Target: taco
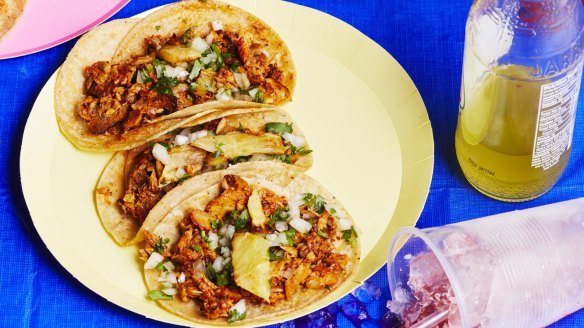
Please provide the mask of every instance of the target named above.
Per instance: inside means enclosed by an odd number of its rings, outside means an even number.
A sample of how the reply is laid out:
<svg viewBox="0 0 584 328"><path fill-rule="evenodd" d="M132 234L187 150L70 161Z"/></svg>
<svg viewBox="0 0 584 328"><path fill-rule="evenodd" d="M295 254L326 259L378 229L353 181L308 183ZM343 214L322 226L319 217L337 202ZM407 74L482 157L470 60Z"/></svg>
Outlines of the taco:
<svg viewBox="0 0 584 328"><path fill-rule="evenodd" d="M238 114L220 118L216 112L205 118L206 122L194 126L176 130L176 133L167 134L145 145L115 154L103 172L95 191L95 199L99 215L104 227L118 244L125 245L140 240L141 236L138 232L142 228L151 228L158 223L157 214L148 215L156 204L165 195L191 177L205 172L224 169L231 165L242 162L271 160L293 164L304 171L312 165L312 154L303 134L293 122L290 115L280 109L260 112Z"/></svg>
<svg viewBox="0 0 584 328"><path fill-rule="evenodd" d="M179 126L182 119L187 120L213 111L265 107L287 103L291 98L295 81L295 71L289 51L278 35L264 23L250 14L227 4L216 2L183 1L169 5L130 26L122 28L93 31L77 44L63 65L56 86L56 110L61 129L74 145L82 149L98 151L128 149L138 144L134 139L144 142L155 138ZM103 56L89 55L104 39L108 39L107 50L102 49Z"/></svg>
<svg viewBox="0 0 584 328"><path fill-rule="evenodd" d="M145 261L144 271L149 297L171 312L197 323L217 325L234 322L253 324L306 307L324 296L350 278L359 261L360 247L354 223L341 204L316 181L289 165L275 162L241 163L226 170L207 173L184 183L190 188L189 196L170 211L158 225L145 233L145 240L139 256Z"/></svg>

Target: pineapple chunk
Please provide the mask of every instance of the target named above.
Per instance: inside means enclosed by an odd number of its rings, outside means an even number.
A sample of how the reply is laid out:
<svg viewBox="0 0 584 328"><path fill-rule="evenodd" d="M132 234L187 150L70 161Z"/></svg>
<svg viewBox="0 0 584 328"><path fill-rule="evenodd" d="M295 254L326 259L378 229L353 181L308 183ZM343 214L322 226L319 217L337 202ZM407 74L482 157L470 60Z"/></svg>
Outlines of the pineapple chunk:
<svg viewBox="0 0 584 328"><path fill-rule="evenodd" d="M208 136L200 138L193 142L192 145L212 153L219 152L219 154L231 159L243 156L247 156L255 154L269 154L280 155L285 153L286 149L280 137L272 134L265 134L261 136L250 135L238 132L234 132L226 135Z"/></svg>
<svg viewBox="0 0 584 328"><path fill-rule="evenodd" d="M182 177L176 175L177 169L182 168L186 168L189 164L194 172L197 172L202 169L203 163L205 159L206 153L196 148L185 145L184 146L174 147L170 149L169 154L170 159L168 165L165 165L161 175L159 183L163 184L166 182L177 181Z"/></svg>
<svg viewBox="0 0 584 328"><path fill-rule="evenodd" d="M253 227L260 228L264 226L268 222L268 218L264 214L261 201L261 197L258 192L258 191L254 189L250 197L249 197L247 205L249 213L251 217L251 223Z"/></svg>
<svg viewBox="0 0 584 328"><path fill-rule="evenodd" d="M232 255L233 273L236 284L240 287L263 299L269 301L270 295L270 264L268 254L268 241L261 236L245 232L236 234L232 241Z"/></svg>
<svg viewBox="0 0 584 328"><path fill-rule="evenodd" d="M179 45L167 45L158 50L158 56L165 61L174 65L180 62L190 62L197 59L201 57L201 53L196 50L192 48Z"/></svg>

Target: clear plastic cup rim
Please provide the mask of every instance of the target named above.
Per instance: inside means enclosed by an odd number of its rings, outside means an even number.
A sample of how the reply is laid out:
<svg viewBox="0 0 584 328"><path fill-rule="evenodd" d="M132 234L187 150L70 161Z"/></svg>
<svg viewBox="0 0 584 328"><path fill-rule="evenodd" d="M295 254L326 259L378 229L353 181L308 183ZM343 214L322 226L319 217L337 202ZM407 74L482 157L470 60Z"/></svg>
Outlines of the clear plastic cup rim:
<svg viewBox="0 0 584 328"><path fill-rule="evenodd" d="M393 278L393 272L392 270L394 249L396 256L401 248L397 249L398 244L400 237L407 235L414 236L422 239L434 254L437 258L445 273L452 287L457 304L459 314L461 319L462 327L468 327L466 315L466 305L461 301L462 288L459 284L454 270L440 249L426 234L423 230L413 227L405 227L397 230L390 243L388 254L387 268L390 291L393 299L393 293L397 288L396 283Z"/></svg>

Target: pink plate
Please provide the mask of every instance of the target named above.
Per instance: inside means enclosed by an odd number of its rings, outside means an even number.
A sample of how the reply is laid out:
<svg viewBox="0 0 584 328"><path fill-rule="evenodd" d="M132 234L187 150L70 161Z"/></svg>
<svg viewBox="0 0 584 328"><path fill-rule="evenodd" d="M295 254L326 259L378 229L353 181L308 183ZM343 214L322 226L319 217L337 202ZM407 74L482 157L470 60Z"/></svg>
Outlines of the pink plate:
<svg viewBox="0 0 584 328"><path fill-rule="evenodd" d="M22 16L0 42L0 59L12 58L38 52L67 41L83 33L107 19L123 7L130 0L91 0L87 1L73 0L27 0Z"/></svg>

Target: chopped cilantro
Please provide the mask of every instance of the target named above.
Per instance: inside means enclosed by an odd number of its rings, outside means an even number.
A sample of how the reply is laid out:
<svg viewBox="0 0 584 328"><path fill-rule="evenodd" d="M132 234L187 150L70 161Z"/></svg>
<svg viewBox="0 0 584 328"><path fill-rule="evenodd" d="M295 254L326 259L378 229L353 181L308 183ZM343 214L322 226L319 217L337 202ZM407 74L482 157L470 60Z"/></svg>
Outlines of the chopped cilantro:
<svg viewBox="0 0 584 328"><path fill-rule="evenodd" d="M284 251L279 248L280 247L270 247L268 250L268 254L270 262L271 261L276 261L284 259Z"/></svg>
<svg viewBox="0 0 584 328"><path fill-rule="evenodd" d="M156 265L155 270L162 271L166 272L167 270L165 266L164 268L164 262L160 262L160 263Z"/></svg>
<svg viewBox="0 0 584 328"><path fill-rule="evenodd" d="M192 250L196 252L200 252L202 250L200 246L196 244L193 244L191 248L192 248Z"/></svg>
<svg viewBox="0 0 584 328"><path fill-rule="evenodd" d="M141 74L142 80L144 82L148 82L152 81L148 73L148 70L145 68L144 68L137 73L137 74Z"/></svg>
<svg viewBox="0 0 584 328"><path fill-rule="evenodd" d="M159 142L157 143L166 148L166 150L170 150L171 149L171 145L169 143L165 142Z"/></svg>
<svg viewBox="0 0 584 328"><path fill-rule="evenodd" d="M218 220L212 220L210 221L211 227L215 230L220 229L222 227L222 223Z"/></svg>
<svg viewBox="0 0 584 328"><path fill-rule="evenodd" d="M243 132L241 133L245 132L245 130L241 122L238 122L239 126L238 124L238 132Z"/></svg>
<svg viewBox="0 0 584 328"><path fill-rule="evenodd" d="M353 227L350 229L342 231L342 238L343 240L351 245L354 245L355 240L357 236L357 235ZM353 236L354 234L355 238L354 240Z"/></svg>
<svg viewBox="0 0 584 328"><path fill-rule="evenodd" d="M229 219L234 226L237 232L238 231L246 230L246 229L250 220L250 216L248 211L249 210L245 209L240 212L236 211L231 211L229 215Z"/></svg>
<svg viewBox="0 0 584 328"><path fill-rule="evenodd" d="M289 217L289 216L288 212L284 209L278 208L274 213L270 215L268 225L272 226L276 221L286 221Z"/></svg>
<svg viewBox="0 0 584 328"><path fill-rule="evenodd" d="M249 156L241 156L230 159L229 158L229 163L233 165L234 164L236 164L249 161L250 160L252 156L251 155Z"/></svg>
<svg viewBox="0 0 584 328"><path fill-rule="evenodd" d="M173 87L177 85L178 85L178 79L175 77L171 77L163 76L158 79L158 80L154 85L152 89L158 92L159 95L173 95L172 88Z"/></svg>
<svg viewBox="0 0 584 328"><path fill-rule="evenodd" d="M173 135L175 136L179 134L182 130L182 128L177 128L179 129L172 130L166 133L166 135Z"/></svg>
<svg viewBox="0 0 584 328"><path fill-rule="evenodd" d="M287 231L284 232L285 235L288 242L289 246L294 246L294 237L296 233L296 230L290 227Z"/></svg>
<svg viewBox="0 0 584 328"><path fill-rule="evenodd" d="M182 34L181 38L181 42L186 45L187 44L189 44L194 38L194 32L192 28L193 27L189 28Z"/></svg>
<svg viewBox="0 0 584 328"><path fill-rule="evenodd" d="M264 103L265 99L264 100L264 95L265 95L263 91L259 90L258 90L254 98L254 102L260 103Z"/></svg>
<svg viewBox="0 0 584 328"><path fill-rule="evenodd" d="M179 185L183 183L187 180L191 178L191 176L187 174L184 175L177 180L179 181L177 181Z"/></svg>
<svg viewBox="0 0 584 328"><path fill-rule="evenodd" d="M213 158L217 158L223 154L223 152L222 148L225 144L221 142L217 142L215 146L217 150L213 154Z"/></svg>
<svg viewBox="0 0 584 328"><path fill-rule="evenodd" d="M292 145L290 145L290 149L292 153L293 154L304 155L308 154L312 152L312 150L306 149L303 147L296 147Z"/></svg>
<svg viewBox="0 0 584 328"><path fill-rule="evenodd" d="M293 131L292 123L271 122L265 124L265 131L268 132L277 134L281 136L285 134L286 133L292 133Z"/></svg>
<svg viewBox="0 0 584 328"><path fill-rule="evenodd" d="M155 290L148 292L148 297L152 300L171 300L174 298L170 295L165 294L161 291Z"/></svg>
<svg viewBox="0 0 584 328"><path fill-rule="evenodd" d="M233 322L245 319L246 315L246 313L239 313L236 309L229 311L228 323L233 323Z"/></svg>
<svg viewBox="0 0 584 328"><path fill-rule="evenodd" d="M220 286L225 286L230 284L231 282L231 274L233 269L231 263L232 262L228 262L220 273L217 273L211 264L207 264L207 275L210 281L211 280L215 285Z"/></svg>
<svg viewBox="0 0 584 328"><path fill-rule="evenodd" d="M223 57L219 48L215 43L212 43L210 47L217 57L217 63L219 64L219 68L222 66L223 62Z"/></svg>
<svg viewBox="0 0 584 328"><path fill-rule="evenodd" d="M160 25L156 25L155 28L157 31L160 30L161 26Z"/></svg>
<svg viewBox="0 0 584 328"><path fill-rule="evenodd" d="M170 241L170 239L168 238L164 238L166 239L159 238L156 242L154 246L155 251L161 254L164 253L165 250L167 245Z"/></svg>
<svg viewBox="0 0 584 328"><path fill-rule="evenodd" d="M304 193L304 201L307 206L315 212L319 214L321 214L325 209L324 205L326 204L323 197L319 195L315 195L310 193L306 193L305 195Z"/></svg>
<svg viewBox="0 0 584 328"><path fill-rule="evenodd" d="M209 238L204 230L203 229L200 233L202 241L208 244L210 243L210 239Z"/></svg>
<svg viewBox="0 0 584 328"><path fill-rule="evenodd" d="M321 237L326 239L327 237L328 239L328 234L325 232L321 230L319 230L317 231L317 235L319 235Z"/></svg>

